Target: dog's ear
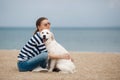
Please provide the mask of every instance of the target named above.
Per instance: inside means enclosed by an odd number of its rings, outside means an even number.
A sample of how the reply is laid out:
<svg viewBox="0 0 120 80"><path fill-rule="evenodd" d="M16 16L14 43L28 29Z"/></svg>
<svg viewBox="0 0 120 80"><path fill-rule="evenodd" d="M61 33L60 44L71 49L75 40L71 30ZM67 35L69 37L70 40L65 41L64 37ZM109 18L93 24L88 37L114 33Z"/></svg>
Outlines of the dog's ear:
<svg viewBox="0 0 120 80"><path fill-rule="evenodd" d="M54 35L51 31L51 39L54 40Z"/></svg>

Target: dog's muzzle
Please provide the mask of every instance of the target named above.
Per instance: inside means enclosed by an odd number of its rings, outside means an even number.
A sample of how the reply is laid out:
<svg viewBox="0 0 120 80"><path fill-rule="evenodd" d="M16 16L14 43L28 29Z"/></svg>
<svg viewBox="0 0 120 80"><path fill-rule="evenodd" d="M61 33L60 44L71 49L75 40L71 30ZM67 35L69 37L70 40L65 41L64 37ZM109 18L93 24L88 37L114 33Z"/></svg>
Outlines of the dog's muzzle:
<svg viewBox="0 0 120 80"><path fill-rule="evenodd" d="M46 39L46 35L43 35L43 39Z"/></svg>
<svg viewBox="0 0 120 80"><path fill-rule="evenodd" d="M47 40L46 35L43 35L43 42L46 42L48 39Z"/></svg>

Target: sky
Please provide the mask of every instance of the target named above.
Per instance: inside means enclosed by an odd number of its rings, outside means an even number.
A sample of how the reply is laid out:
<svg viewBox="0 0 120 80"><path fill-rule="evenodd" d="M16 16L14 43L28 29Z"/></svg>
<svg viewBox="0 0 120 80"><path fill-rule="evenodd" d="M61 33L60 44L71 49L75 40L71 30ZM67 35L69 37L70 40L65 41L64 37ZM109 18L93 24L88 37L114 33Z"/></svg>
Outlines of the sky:
<svg viewBox="0 0 120 80"><path fill-rule="evenodd" d="M48 18L52 25L50 26L57 27L117 27L115 26L120 27L120 0L0 0L0 27L28 27L35 26L35 23L38 18L43 16Z"/></svg>

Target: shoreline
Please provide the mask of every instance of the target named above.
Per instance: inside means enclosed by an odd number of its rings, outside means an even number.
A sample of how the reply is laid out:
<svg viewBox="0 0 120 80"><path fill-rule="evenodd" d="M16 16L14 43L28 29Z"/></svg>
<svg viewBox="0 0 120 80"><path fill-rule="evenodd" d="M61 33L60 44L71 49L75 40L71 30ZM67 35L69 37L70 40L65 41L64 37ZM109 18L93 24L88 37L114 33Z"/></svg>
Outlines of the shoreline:
<svg viewBox="0 0 120 80"><path fill-rule="evenodd" d="M119 80L120 78L120 53L117 54L113 52L111 53L106 53L100 52L102 53L94 52L71 52L71 56L73 57L75 65L76 65L76 72L72 74L65 74L54 72L50 73L36 72L19 72L17 68L17 57L19 53L19 50L0 50L0 68L0 80Z"/></svg>
<svg viewBox="0 0 120 80"><path fill-rule="evenodd" d="M104 54L102 53L109 54L120 54L120 52L116 52L108 51L69 51L67 52L74 53L95 53L99 54L97 53L102 54L100 53ZM18 49L0 49L0 51L21 51Z"/></svg>

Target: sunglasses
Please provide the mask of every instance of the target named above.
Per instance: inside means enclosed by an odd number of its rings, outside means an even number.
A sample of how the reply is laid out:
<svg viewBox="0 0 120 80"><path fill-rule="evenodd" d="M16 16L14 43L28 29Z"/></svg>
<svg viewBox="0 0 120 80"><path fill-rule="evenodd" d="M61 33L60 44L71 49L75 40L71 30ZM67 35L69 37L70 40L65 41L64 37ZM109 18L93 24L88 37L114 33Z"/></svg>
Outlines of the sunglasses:
<svg viewBox="0 0 120 80"><path fill-rule="evenodd" d="M42 25L45 25L43 26L51 25L51 23L49 22Z"/></svg>

